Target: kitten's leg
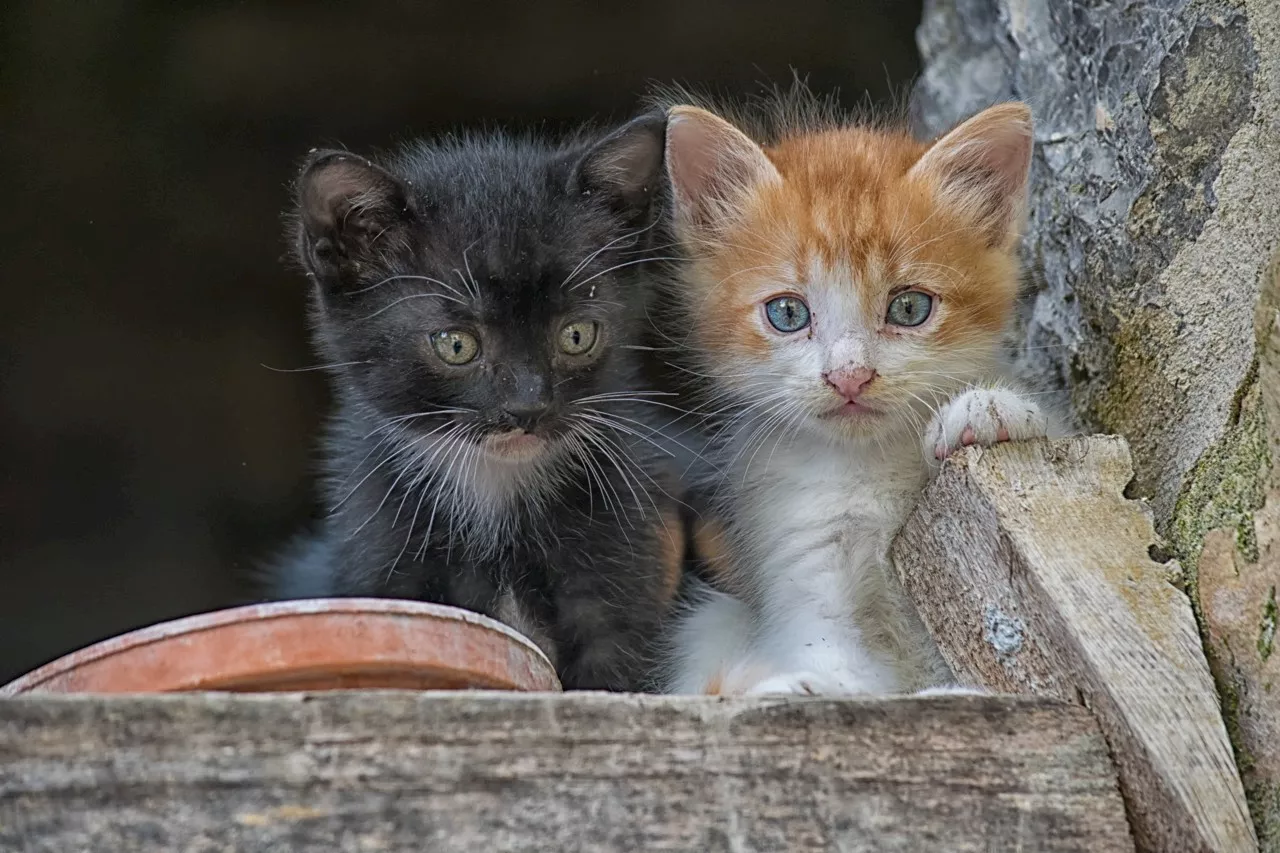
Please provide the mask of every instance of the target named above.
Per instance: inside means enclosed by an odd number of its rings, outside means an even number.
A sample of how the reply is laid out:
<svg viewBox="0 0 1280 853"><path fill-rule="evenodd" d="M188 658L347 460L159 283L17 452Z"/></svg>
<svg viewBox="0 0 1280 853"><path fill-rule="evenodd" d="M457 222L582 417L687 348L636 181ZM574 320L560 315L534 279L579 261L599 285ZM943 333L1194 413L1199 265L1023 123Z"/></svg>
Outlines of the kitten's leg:
<svg viewBox="0 0 1280 853"><path fill-rule="evenodd" d="M1015 391L1004 388L975 388L964 392L953 398L936 413L924 435L924 450L926 458L932 462L944 459L961 447L969 445L990 446L998 442L1046 437L1048 433L1048 419L1037 404Z"/></svg>
<svg viewBox="0 0 1280 853"><path fill-rule="evenodd" d="M705 587L695 593L694 601L678 619L672 634L669 670L665 675L664 692L675 694L715 695L726 691L726 677L729 672L749 669L753 666L749 661L753 620L752 613L745 603L731 595Z"/></svg>
<svg viewBox="0 0 1280 853"><path fill-rule="evenodd" d="M584 529L581 519L568 519L575 527L564 531L560 537L565 546L549 557L549 564L555 567L551 590L557 645L562 649L560 679L566 689L639 691L655 689L658 672L657 654L670 613L684 553L682 538L675 542L670 531L680 531L676 521L664 515L647 530L638 526L621 534L618 527L598 522Z"/></svg>
<svg viewBox="0 0 1280 853"><path fill-rule="evenodd" d="M773 665L773 673L746 686L743 692L754 694L781 693L823 695L883 694L899 690L898 674L870 650L853 618L854 591L862 584L874 581L866 563L873 555L853 553L836 543L814 548L797 557L792 553L777 559L772 571L765 572L769 587L761 594L767 610L758 643L761 655Z"/></svg>

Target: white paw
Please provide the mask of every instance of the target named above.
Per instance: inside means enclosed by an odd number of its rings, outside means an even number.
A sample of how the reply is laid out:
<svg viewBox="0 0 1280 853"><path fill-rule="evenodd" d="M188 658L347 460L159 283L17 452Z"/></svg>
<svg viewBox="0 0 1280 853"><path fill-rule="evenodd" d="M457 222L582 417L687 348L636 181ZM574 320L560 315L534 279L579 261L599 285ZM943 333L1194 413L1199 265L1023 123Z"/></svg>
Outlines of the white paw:
<svg viewBox="0 0 1280 853"><path fill-rule="evenodd" d="M1048 420L1037 404L1010 390L977 388L969 390L953 398L936 413L925 432L924 447L926 457L935 460L943 460L960 448L969 445L990 446L998 442L1040 438L1047 435Z"/></svg>
<svg viewBox="0 0 1280 853"><path fill-rule="evenodd" d="M864 692L841 679L808 671L796 671L765 678L747 689L744 695L803 695L816 696L849 695Z"/></svg>

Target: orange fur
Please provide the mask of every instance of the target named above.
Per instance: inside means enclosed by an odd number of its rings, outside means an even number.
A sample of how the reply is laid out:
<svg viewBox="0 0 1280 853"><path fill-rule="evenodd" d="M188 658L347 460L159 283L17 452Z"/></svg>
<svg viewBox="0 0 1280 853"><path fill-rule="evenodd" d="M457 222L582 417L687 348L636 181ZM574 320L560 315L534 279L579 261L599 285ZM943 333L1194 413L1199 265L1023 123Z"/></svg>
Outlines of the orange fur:
<svg viewBox="0 0 1280 853"><path fill-rule="evenodd" d="M663 579L662 601L670 601L678 590L683 571L683 566L686 549L686 538L680 514L673 510L664 510L661 515L657 531L660 552L659 561Z"/></svg>
<svg viewBox="0 0 1280 853"><path fill-rule="evenodd" d="M809 275L817 270L825 285L853 289L867 317L883 316L891 296L905 287L920 287L937 297L942 312L927 335L929 347L937 350L997 339L1012 317L1018 289L1018 211L1007 211L1008 225L994 237L983 215L1017 193L995 184L985 189L958 174L959 192L948 192L949 160L939 155L937 164L924 162L933 147L902 132L854 127L836 127L784 137L763 152L780 178L744 187L718 207L721 221L717 228L686 227L683 237L692 244L694 259L687 298L696 310L695 344L714 370L730 371L767 359L781 340L753 319L764 300L790 291L803 297L814 284ZM988 154L998 156L1002 128L1030 121L1025 106L1014 104L991 108L939 143L954 150L953 160L961 170ZM709 113L680 106L674 113L702 121ZM722 136L731 133L726 123L714 127Z"/></svg>
<svg viewBox="0 0 1280 853"><path fill-rule="evenodd" d="M720 695L723 686L724 676L723 672L717 672L708 683L703 691L704 695Z"/></svg>
<svg viewBox="0 0 1280 853"><path fill-rule="evenodd" d="M728 553L724 527L719 521L700 519L693 524L693 541L695 554L705 565L712 578L719 582L728 577Z"/></svg>

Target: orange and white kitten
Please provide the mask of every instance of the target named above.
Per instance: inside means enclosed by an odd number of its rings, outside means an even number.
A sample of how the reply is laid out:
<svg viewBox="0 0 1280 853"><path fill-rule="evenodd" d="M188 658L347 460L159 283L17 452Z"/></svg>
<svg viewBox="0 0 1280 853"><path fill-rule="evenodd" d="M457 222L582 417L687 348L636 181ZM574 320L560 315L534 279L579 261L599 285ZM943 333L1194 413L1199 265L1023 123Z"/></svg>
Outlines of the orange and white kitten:
<svg viewBox="0 0 1280 853"><path fill-rule="evenodd" d="M1001 338L1013 317L1018 287L1017 244L1025 213L1033 125L1027 106L1013 102L989 108L930 145L902 133L839 125L783 133L766 150L726 120L694 106L671 109L666 146L676 231L691 258L677 297L693 325L685 342L722 422L708 454L718 470L711 515L721 527L700 530L699 539L715 546L718 590L701 590L677 632L666 690L678 693L892 693L938 687L952 678L897 582L887 551L939 460L961 446L1045 436L1049 421L1039 406L1009 380L1001 358Z"/></svg>

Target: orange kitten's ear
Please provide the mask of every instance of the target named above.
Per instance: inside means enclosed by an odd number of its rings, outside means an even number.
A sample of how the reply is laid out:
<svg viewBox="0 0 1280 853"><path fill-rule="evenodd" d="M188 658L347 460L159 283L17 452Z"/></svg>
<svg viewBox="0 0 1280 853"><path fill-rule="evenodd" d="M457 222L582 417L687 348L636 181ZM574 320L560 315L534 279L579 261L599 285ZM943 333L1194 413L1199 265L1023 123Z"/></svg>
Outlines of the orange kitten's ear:
<svg viewBox="0 0 1280 853"><path fill-rule="evenodd" d="M1006 103L989 108L966 121L936 142L911 169L909 176L932 183L942 197L964 208L982 230L990 247L1010 247L1020 234L1026 211L1027 181L1033 145L1031 110L1023 103Z"/></svg>
<svg viewBox="0 0 1280 853"><path fill-rule="evenodd" d="M763 184L781 181L781 177L760 146L727 121L705 110L690 106L677 106L669 112L666 147L667 170L671 182L677 226L700 238L711 238L738 215L746 193Z"/></svg>

